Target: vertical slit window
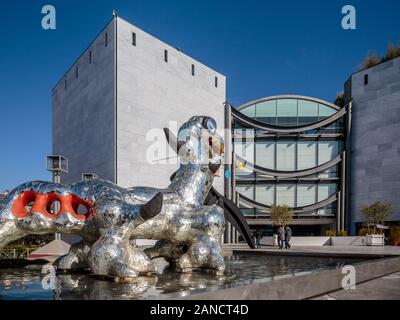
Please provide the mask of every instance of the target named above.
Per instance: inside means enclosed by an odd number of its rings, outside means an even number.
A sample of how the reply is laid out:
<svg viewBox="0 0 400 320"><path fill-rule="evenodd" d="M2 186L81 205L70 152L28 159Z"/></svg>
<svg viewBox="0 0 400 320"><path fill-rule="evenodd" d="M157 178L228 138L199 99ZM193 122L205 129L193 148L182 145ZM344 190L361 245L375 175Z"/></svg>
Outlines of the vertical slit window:
<svg viewBox="0 0 400 320"><path fill-rule="evenodd" d="M167 64L168 60L168 51L166 50L164 50L164 60Z"/></svg>
<svg viewBox="0 0 400 320"><path fill-rule="evenodd" d="M191 73L193 77L195 74L195 66L193 63L191 67Z"/></svg>
<svg viewBox="0 0 400 320"><path fill-rule="evenodd" d="M108 42L108 33L105 33L105 45L107 48Z"/></svg>
<svg viewBox="0 0 400 320"><path fill-rule="evenodd" d="M135 46L136 46L136 33L134 32L132 32L132 45Z"/></svg>
<svg viewBox="0 0 400 320"><path fill-rule="evenodd" d="M215 86L217 89L218 85L218 77L215 77Z"/></svg>
<svg viewBox="0 0 400 320"><path fill-rule="evenodd" d="M367 85L369 83L369 79L368 74L365 74L364 77L364 85Z"/></svg>
<svg viewBox="0 0 400 320"><path fill-rule="evenodd" d="M64 83L65 90L67 90L67 81L65 78Z"/></svg>
<svg viewBox="0 0 400 320"><path fill-rule="evenodd" d="M92 62L92 53L90 50L89 55L89 64L93 63Z"/></svg>

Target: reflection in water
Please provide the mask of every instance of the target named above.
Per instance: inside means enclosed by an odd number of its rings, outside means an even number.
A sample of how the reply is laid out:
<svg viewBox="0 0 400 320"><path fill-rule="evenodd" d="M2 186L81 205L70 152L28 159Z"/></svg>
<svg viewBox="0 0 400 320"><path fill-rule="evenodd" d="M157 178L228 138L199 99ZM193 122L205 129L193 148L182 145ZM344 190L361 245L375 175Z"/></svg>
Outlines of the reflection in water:
<svg viewBox="0 0 400 320"><path fill-rule="evenodd" d="M287 276L294 276L299 273L310 272L318 270L338 268L346 265L365 261L365 259L351 258L308 257L290 256L273 256L261 254L244 253L226 257L226 271L224 275L218 276L212 273L203 273L197 272L190 274L182 274L174 272L170 268L165 268L163 273L157 276L147 277L139 277L128 281L117 282L107 278L100 278L87 273L75 273L69 274L57 273L53 289L43 289L42 282L44 276L41 272L43 266L30 266L19 268L0 269L0 299L109 299L153 299L181 297L196 291L208 291L249 284L260 279ZM160 263L160 268L166 267Z"/></svg>

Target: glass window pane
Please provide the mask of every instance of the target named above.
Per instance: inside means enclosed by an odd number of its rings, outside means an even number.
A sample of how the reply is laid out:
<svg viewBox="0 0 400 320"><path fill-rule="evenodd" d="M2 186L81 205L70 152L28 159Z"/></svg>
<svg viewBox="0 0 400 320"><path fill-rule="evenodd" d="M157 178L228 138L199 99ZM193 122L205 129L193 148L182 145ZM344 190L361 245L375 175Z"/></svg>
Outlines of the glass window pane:
<svg viewBox="0 0 400 320"><path fill-rule="evenodd" d="M280 117L297 117L297 99L278 99L277 102L277 116Z"/></svg>
<svg viewBox="0 0 400 320"><path fill-rule="evenodd" d="M254 118L255 118L255 105L250 105L252 106L249 106L241 110L240 111L240 112L249 117Z"/></svg>
<svg viewBox="0 0 400 320"><path fill-rule="evenodd" d="M276 187L277 193L276 198L277 196L276 203L278 205L286 205L290 207L294 207L295 205L295 185L287 185L281 184L283 185L277 185Z"/></svg>
<svg viewBox="0 0 400 320"><path fill-rule="evenodd" d="M265 184L267 185L257 185L256 188L256 201L263 204L270 206L274 204L275 185L269 184Z"/></svg>
<svg viewBox="0 0 400 320"><path fill-rule="evenodd" d="M256 164L259 166L266 168L275 170L275 160L274 162L275 154L275 142L257 141L256 144Z"/></svg>
<svg viewBox="0 0 400 320"><path fill-rule="evenodd" d="M314 102L305 100L298 100L298 116L301 117L318 117L318 104Z"/></svg>
<svg viewBox="0 0 400 320"><path fill-rule="evenodd" d="M316 185L312 184L299 184L297 187L297 207L300 207L310 205L316 203Z"/></svg>
<svg viewBox="0 0 400 320"><path fill-rule="evenodd" d="M300 141L298 143L298 156L297 169L300 170L312 168L316 166L316 142L312 142Z"/></svg>
<svg viewBox="0 0 400 320"><path fill-rule="evenodd" d="M325 163L337 157L339 153L339 149L338 151L339 146L338 141L320 141L318 147L318 165L324 164Z"/></svg>
<svg viewBox="0 0 400 320"><path fill-rule="evenodd" d="M256 200L254 198L254 185L241 185L236 187L236 191L241 195L246 196L244 197L248 198L252 200Z"/></svg>
<svg viewBox="0 0 400 320"><path fill-rule="evenodd" d="M287 171L291 171L295 170L295 143L293 142L277 142L277 162L276 169L279 170Z"/></svg>
<svg viewBox="0 0 400 320"><path fill-rule="evenodd" d="M337 185L334 183L320 183L318 186L318 202L322 201L328 198L337 192Z"/></svg>
<svg viewBox="0 0 400 320"><path fill-rule="evenodd" d="M298 125L303 125L313 123L318 121L318 104L314 102L305 100L298 100Z"/></svg>
<svg viewBox="0 0 400 320"><path fill-rule="evenodd" d="M319 117L321 118L328 117L336 113L338 111L328 106L321 104L319 104Z"/></svg>
<svg viewBox="0 0 400 320"><path fill-rule="evenodd" d="M272 100L270 101L265 101L257 104L256 107L256 116L257 118L262 117L276 117L276 100Z"/></svg>
<svg viewBox="0 0 400 320"><path fill-rule="evenodd" d="M243 141L239 141L234 143L235 152L238 156L251 163L254 164L254 142ZM235 169L236 175L242 176L244 175L248 175L253 173L253 171L248 169L242 164L238 162L235 162Z"/></svg>

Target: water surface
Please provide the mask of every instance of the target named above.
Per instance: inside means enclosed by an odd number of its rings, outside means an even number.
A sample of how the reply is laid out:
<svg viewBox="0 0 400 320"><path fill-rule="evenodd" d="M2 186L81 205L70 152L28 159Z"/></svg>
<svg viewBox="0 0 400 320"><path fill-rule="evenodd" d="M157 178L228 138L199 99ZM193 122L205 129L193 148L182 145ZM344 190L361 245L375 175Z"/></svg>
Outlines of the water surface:
<svg viewBox="0 0 400 320"><path fill-rule="evenodd" d="M272 255L253 253L240 253L225 258L226 262L226 272L222 277L211 273L196 272L191 274L183 274L177 273L165 267L161 275L150 277L140 277L129 283L120 283L107 279L103 279L84 272L79 273L67 274L57 272L55 277L51 277L50 273L42 273L43 266L33 265L24 267L0 269L0 299L15 299L22 300L33 299L37 300L68 299L149 299L181 297L194 292L200 292L220 289L249 284L254 282L293 276L316 271L340 268L345 265L359 263L367 260L359 258L344 258L289 256ZM160 273L164 266L163 261L159 259Z"/></svg>

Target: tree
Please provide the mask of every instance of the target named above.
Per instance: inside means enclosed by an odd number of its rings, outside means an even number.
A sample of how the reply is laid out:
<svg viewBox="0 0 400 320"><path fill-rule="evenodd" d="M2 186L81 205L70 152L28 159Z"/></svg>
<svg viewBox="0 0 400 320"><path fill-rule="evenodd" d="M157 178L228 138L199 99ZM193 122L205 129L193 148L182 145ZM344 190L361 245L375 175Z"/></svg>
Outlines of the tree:
<svg viewBox="0 0 400 320"><path fill-rule="evenodd" d="M387 203L381 203L380 201L376 201L378 202L375 202L369 206L362 205L361 204L360 209L363 214L365 218L367 223L375 225L379 224L383 224L386 220L387 221L390 216L391 212L391 204Z"/></svg>
<svg viewBox="0 0 400 320"><path fill-rule="evenodd" d="M381 61L381 60L377 55L376 53L372 52L370 52L364 59L360 67L360 70L364 70L375 66L379 64Z"/></svg>
<svg viewBox="0 0 400 320"><path fill-rule="evenodd" d="M293 217L293 211L286 205L273 205L271 208L271 215L270 217L273 224L273 225L277 226L281 226L287 225L292 221Z"/></svg>

